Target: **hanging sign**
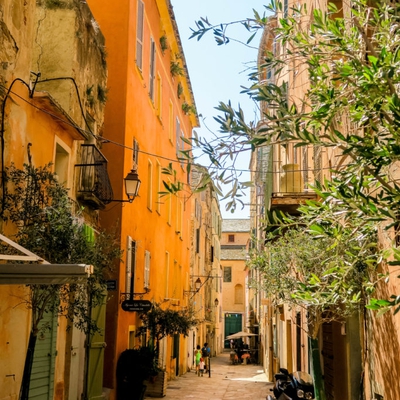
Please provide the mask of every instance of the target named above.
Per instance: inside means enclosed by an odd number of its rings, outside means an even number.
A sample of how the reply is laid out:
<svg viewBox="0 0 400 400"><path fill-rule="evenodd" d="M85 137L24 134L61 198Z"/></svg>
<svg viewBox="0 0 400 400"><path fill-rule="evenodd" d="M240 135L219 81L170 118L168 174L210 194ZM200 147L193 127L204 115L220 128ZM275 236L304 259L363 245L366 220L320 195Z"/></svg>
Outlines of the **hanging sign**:
<svg viewBox="0 0 400 400"><path fill-rule="evenodd" d="M123 301L121 306L124 311L133 312L147 312L151 309L152 305L152 303L148 300L127 300Z"/></svg>

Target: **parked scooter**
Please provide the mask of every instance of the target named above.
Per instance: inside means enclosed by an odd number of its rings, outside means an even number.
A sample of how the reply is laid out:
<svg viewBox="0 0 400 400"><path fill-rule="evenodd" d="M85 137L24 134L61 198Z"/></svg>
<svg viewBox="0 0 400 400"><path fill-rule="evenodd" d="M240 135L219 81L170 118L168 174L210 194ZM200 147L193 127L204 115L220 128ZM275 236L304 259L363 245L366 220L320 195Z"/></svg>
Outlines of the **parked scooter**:
<svg viewBox="0 0 400 400"><path fill-rule="evenodd" d="M280 373L275 374L275 384L273 389L269 389L274 392L274 398L270 395L267 396L267 400L311 400L315 398L314 387L312 377L308 373L299 371L290 374L287 369L280 368Z"/></svg>

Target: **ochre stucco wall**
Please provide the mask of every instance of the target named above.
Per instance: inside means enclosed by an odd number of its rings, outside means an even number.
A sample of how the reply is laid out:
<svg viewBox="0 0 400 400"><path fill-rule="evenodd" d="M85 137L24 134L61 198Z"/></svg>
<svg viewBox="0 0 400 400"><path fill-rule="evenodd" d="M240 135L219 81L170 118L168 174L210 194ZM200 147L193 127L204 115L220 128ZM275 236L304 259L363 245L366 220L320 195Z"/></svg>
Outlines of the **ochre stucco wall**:
<svg viewBox="0 0 400 400"><path fill-rule="evenodd" d="M109 71L109 88L104 130L104 136L126 146L126 148L109 144L104 145L103 150L109 161L109 172L113 182L114 198L123 199L123 178L132 167L132 147L134 138L139 142L138 173L142 183L139 194L132 204L111 204L101 215L101 224L111 229L116 225L121 239L121 249L126 250L127 235L137 242L135 292L143 292L144 260L145 251L151 251L150 291L143 298L177 310L184 305L183 288L189 274L189 260L190 238L189 234L190 206L187 189L170 199L157 197L157 164L166 168L171 161L177 174L177 179L186 183L186 170L176 161L176 139L175 132L176 116L180 121L182 131L187 138L197 120L182 113L182 100L191 101L185 77L170 77L170 62L175 53L179 51L174 31L170 21L166 1L145 1L143 52L143 67L141 72L136 65L136 35L137 1L111 3L105 0L95 0L89 4L105 36ZM128 347L130 330L136 330L140 322L137 314L121 311L119 292L115 292L108 305L107 316L105 386L112 389L111 398L115 395L115 368L119 354ZM149 81L150 37L154 39L156 46L156 99L157 95L157 75L162 78L162 111L160 119L156 104L149 98ZM166 368L170 378L174 377L176 372L176 360L172 358L172 340L167 338ZM116 266L116 273L121 293L125 290L125 263ZM185 338L181 337L179 373L186 372ZM173 50L167 50L162 54L158 38L166 32L168 44ZM179 81L185 89L181 99L177 99L177 87ZM177 216L180 205L183 209L181 227L177 222ZM170 101L173 108L172 121L169 113ZM168 204L171 200L171 217L169 221ZM150 191L153 198L148 208L148 197ZM168 300L164 302L166 295L166 282L168 282ZM169 266L166 266L166 253L169 253ZM148 164L152 165L152 184ZM139 338L134 342L139 345Z"/></svg>

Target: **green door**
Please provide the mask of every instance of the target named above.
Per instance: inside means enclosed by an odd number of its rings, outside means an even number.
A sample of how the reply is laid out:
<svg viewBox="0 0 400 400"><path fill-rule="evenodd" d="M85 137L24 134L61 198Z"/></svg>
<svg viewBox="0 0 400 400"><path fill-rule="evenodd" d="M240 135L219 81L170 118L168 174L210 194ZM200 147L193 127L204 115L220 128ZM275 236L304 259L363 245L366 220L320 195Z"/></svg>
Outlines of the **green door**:
<svg viewBox="0 0 400 400"><path fill-rule="evenodd" d="M104 296L104 302L102 305L92 309L92 317L96 322L97 326L101 329L101 333L96 333L91 337L89 347L87 381L87 398L90 400L101 399L105 398L102 396L103 388L103 378L104 356L104 350L106 346L104 335L106 311L106 296Z"/></svg>
<svg viewBox="0 0 400 400"><path fill-rule="evenodd" d="M56 358L57 324L57 316L53 313L47 312L49 313L44 313L44 318L40 323L40 327L47 325L49 329L46 329L43 333L39 333L36 343L30 381L29 394L29 400L53 400L54 384L55 356Z"/></svg>
<svg viewBox="0 0 400 400"><path fill-rule="evenodd" d="M173 340L174 340L173 355L173 359L174 357L176 361L176 365L175 372L176 376L179 376L179 371L180 353L180 347L179 349L180 343L180 336L179 334L175 334Z"/></svg>
<svg viewBox="0 0 400 400"><path fill-rule="evenodd" d="M236 313L226 313L225 316L225 337L230 335L241 331L242 329L242 314ZM225 340L224 348L230 348L229 340Z"/></svg>

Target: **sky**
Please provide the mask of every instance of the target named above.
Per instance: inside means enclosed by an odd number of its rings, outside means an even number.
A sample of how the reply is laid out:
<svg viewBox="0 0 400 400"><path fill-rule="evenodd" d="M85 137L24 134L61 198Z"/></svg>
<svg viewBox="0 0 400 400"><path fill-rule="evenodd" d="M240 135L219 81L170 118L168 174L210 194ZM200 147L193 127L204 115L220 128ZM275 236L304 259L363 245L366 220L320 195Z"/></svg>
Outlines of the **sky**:
<svg viewBox="0 0 400 400"><path fill-rule="evenodd" d="M195 28L195 21L206 16L211 24L235 21L253 17L253 8L261 14L265 11L264 5L269 3L265 0L171 0L179 30L196 104L198 114L202 115L200 119L201 128L195 128L199 136L211 137L207 129L211 129L214 133L218 131L218 123L214 121L213 117L218 115L218 111L214 109L221 101L226 103L229 99L236 110L239 103L245 114L247 121L259 121L259 112L255 104L244 94L240 94L242 85L248 87L250 84L248 80L249 67L256 65L259 44L261 33L256 36L250 44L253 48L247 47L232 40L228 45L218 46L213 37L212 33L206 35L199 41L195 38L188 40L192 33L190 28ZM243 209L239 206L233 214L225 210L225 204L221 201L221 211L223 218L249 218L250 208L248 205ZM246 42L250 34L243 26L229 27L228 35ZM250 154L242 154L238 165L239 169L248 169ZM198 160L199 164L207 165L207 159L203 157ZM241 180L249 181L249 174L244 174ZM248 203L247 197L243 202Z"/></svg>

